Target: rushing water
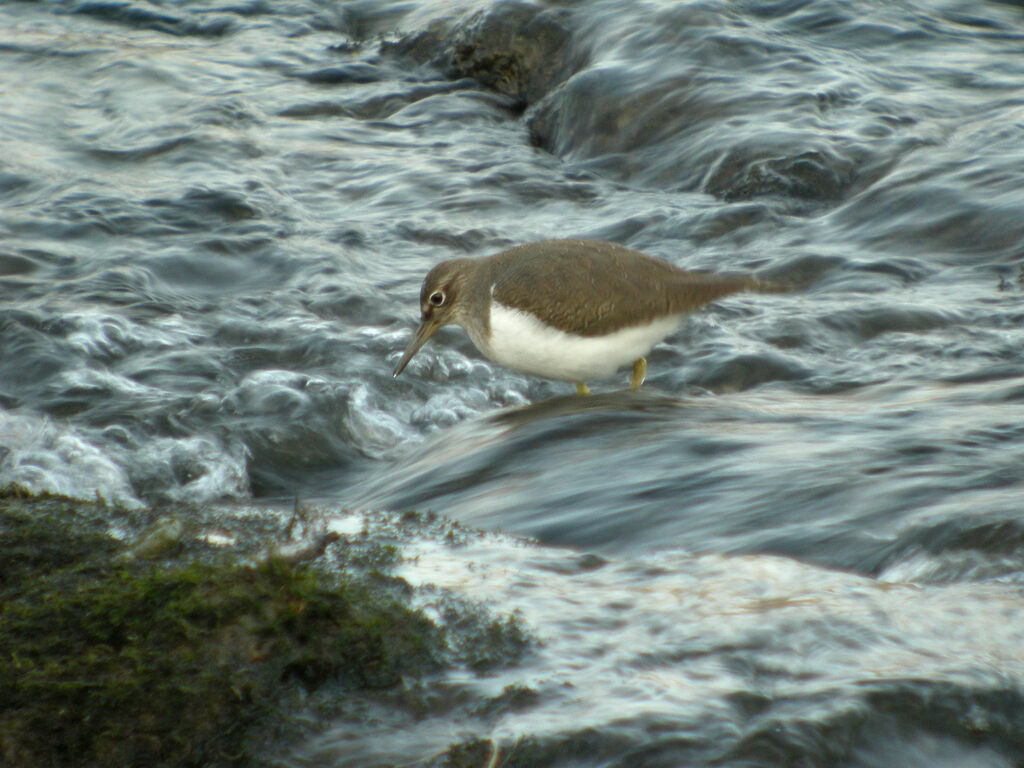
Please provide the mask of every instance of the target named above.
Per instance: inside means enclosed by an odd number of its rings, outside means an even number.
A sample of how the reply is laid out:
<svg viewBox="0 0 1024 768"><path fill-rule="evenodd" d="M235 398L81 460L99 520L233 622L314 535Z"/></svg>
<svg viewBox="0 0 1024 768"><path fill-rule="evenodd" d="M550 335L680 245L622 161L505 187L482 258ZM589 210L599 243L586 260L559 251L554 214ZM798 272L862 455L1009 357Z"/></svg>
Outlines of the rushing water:
<svg viewBox="0 0 1024 768"><path fill-rule="evenodd" d="M590 0L546 4L383 0L263 2L72 2L0 4L0 481L127 504L321 501L337 508L430 509L471 526L508 532L458 547L440 538L407 543L406 579L460 592L518 616L535 637L535 650L516 667L444 683L476 702L412 721L395 712L338 723L282 761L291 765L403 764L430 757L458 738L493 738L511 765L675 765L1010 766L1024 763L1024 10L1019 3L965 1L677 2ZM790 294L732 296L699 313L652 355L645 389L623 392L627 374L578 400L569 385L532 379L490 366L458 330L441 331L396 381L390 373L416 322L419 281L435 262L559 235L615 240L692 269L757 272L797 286Z"/></svg>

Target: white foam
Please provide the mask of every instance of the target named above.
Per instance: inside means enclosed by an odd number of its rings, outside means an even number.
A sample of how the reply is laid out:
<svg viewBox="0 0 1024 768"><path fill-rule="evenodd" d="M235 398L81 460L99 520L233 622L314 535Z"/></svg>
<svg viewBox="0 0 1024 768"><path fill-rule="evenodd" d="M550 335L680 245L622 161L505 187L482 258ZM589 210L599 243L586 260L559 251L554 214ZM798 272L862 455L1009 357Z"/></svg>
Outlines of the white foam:
<svg viewBox="0 0 1024 768"><path fill-rule="evenodd" d="M108 501L132 508L142 507L143 503L135 496L127 472L83 432L39 414L0 411L0 485L16 484L36 493L45 492L92 500L98 494Z"/></svg>
<svg viewBox="0 0 1024 768"><path fill-rule="evenodd" d="M420 439L419 435L386 410L387 406L380 404L381 394L367 385L361 383L354 386L349 395L344 421L345 426L358 447L364 454L372 458L382 459L390 458L408 445L410 441L416 441Z"/></svg>
<svg viewBox="0 0 1024 768"><path fill-rule="evenodd" d="M225 445L214 438L196 435L182 438L165 437L150 440L132 456L132 470L137 482L145 485L146 495L166 501L198 505L226 499L246 499L249 495L246 449L241 444Z"/></svg>

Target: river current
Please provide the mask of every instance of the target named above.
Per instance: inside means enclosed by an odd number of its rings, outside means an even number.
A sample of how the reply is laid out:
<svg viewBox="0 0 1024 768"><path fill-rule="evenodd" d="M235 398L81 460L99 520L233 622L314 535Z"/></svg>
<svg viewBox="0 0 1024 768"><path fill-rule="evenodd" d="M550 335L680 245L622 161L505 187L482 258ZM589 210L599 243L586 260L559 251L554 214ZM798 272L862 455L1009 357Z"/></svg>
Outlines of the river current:
<svg viewBox="0 0 1024 768"><path fill-rule="evenodd" d="M523 622L534 648L517 665L445 681L458 702L430 716L377 710L331 725L278 760L286 766L406 765L431 758L457 739L492 739L509 766L1024 766L1024 8L1020 3L935 0L455 2L441 0L0 2L0 483L141 507L290 509L298 497L346 520L370 510L428 509L481 533L458 543L428 533L405 544L400 574L422 590L447 589ZM754 273L795 286L788 294L737 294L696 313L650 356L646 386L625 392L628 371L577 399L571 385L523 376L489 364L458 329L441 330L396 380L390 374L417 321L419 283L433 263L553 237L611 239L689 269Z"/></svg>

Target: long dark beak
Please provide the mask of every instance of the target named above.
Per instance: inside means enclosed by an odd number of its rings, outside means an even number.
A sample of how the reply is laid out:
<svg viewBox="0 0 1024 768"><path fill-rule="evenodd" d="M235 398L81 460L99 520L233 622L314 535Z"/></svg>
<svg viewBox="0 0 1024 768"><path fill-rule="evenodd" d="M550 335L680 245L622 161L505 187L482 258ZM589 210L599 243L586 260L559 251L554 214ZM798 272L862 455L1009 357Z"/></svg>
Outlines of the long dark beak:
<svg viewBox="0 0 1024 768"><path fill-rule="evenodd" d="M399 376L408 363L417 352L427 341L442 324L435 319L431 318L422 321L393 372L394 377Z"/></svg>

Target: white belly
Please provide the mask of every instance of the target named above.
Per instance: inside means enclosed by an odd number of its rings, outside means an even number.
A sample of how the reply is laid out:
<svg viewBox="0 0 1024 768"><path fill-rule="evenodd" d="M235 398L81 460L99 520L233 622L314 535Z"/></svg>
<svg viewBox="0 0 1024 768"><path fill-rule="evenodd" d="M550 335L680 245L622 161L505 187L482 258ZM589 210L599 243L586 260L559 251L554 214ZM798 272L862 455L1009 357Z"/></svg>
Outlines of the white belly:
<svg viewBox="0 0 1024 768"><path fill-rule="evenodd" d="M483 354L500 365L517 371L559 380L582 382L607 377L648 353L653 346L678 328L683 320L683 315L666 316L644 325L631 327L601 337L579 337L545 326L533 316L492 301L490 309L490 339L471 338Z"/></svg>

